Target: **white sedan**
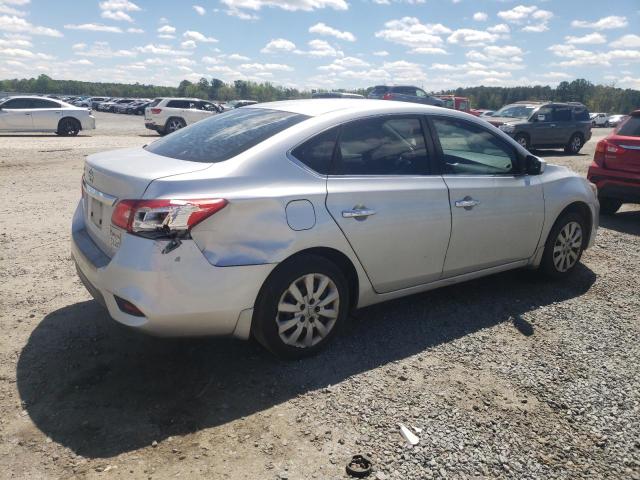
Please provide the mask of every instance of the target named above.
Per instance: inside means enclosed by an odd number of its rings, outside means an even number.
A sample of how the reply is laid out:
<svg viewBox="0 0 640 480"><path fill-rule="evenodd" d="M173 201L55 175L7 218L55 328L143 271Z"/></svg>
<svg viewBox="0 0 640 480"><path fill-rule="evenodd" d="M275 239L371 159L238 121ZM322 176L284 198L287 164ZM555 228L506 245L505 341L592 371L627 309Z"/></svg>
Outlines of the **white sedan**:
<svg viewBox="0 0 640 480"><path fill-rule="evenodd" d="M87 108L77 107L62 101L48 98L33 96L16 96L0 100L0 132L54 132L63 136L75 136L82 130L90 130L95 129L95 118Z"/></svg>
<svg viewBox="0 0 640 480"><path fill-rule="evenodd" d="M266 103L233 110L207 118L141 148L93 154L86 159L81 200L72 223L72 252L81 280L115 320L136 329L160 335L233 335L244 339L252 336L276 354L289 358L310 355L327 344L347 318L349 310L519 267L538 268L552 277L566 277L576 268L583 251L595 241L599 208L594 185L564 167L548 165L489 123L463 112L413 103L358 99L320 99Z"/></svg>

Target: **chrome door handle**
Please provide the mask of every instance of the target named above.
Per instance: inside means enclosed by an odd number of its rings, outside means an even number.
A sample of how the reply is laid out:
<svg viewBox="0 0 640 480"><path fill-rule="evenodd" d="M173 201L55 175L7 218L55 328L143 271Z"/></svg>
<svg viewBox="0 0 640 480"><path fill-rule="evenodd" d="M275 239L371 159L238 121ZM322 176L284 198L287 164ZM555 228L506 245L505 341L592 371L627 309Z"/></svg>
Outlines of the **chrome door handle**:
<svg viewBox="0 0 640 480"><path fill-rule="evenodd" d="M371 216L376 214L376 211L372 209L360 208L355 208L351 210L343 210L342 213L343 218L363 218Z"/></svg>
<svg viewBox="0 0 640 480"><path fill-rule="evenodd" d="M474 199L468 196L461 200L457 200L454 205L459 208L465 208L466 210L470 210L474 207L480 204L480 201Z"/></svg>

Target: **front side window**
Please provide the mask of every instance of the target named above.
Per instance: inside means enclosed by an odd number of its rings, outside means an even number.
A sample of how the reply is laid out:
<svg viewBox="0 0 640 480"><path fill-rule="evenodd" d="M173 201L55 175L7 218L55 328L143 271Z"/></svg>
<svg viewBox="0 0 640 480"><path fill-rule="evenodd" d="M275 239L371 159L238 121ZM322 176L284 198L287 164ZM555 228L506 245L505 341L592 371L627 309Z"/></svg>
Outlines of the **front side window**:
<svg viewBox="0 0 640 480"><path fill-rule="evenodd" d="M426 173L427 165L427 154L421 122L418 118L385 116L351 122L342 126L336 160L335 173L341 175L420 175Z"/></svg>
<svg viewBox="0 0 640 480"><path fill-rule="evenodd" d="M154 142L146 147L147 151L160 155L177 159L197 162L214 163L227 160L241 153L274 135L308 118L307 116L283 111L258 108L246 108L230 111L204 119Z"/></svg>
<svg viewBox="0 0 640 480"><path fill-rule="evenodd" d="M479 126L457 119L433 118L432 120L441 146L443 157L443 173L448 174L475 175L488 175L511 174L515 173L516 167L516 152L513 148L490 132Z"/></svg>
<svg viewBox="0 0 640 480"><path fill-rule="evenodd" d="M536 113L536 117L537 121L542 122L548 122L552 121L553 108L549 106L543 106L545 107L540 107Z"/></svg>

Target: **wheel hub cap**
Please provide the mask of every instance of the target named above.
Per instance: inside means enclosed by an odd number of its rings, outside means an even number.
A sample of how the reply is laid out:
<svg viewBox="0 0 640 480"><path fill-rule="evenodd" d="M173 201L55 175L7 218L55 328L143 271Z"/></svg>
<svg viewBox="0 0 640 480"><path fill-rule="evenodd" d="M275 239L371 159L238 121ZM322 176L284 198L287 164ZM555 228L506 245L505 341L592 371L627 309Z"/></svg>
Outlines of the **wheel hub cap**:
<svg viewBox="0 0 640 480"><path fill-rule="evenodd" d="M336 285L328 276L318 273L310 273L295 280L285 291L280 298L277 309L276 320L279 336L285 344L299 348L308 348L315 345L327 336L333 328L338 317L340 296Z"/></svg>
<svg viewBox="0 0 640 480"><path fill-rule="evenodd" d="M565 272L571 268L577 263L582 247L582 230L580 224L576 222L570 222L561 229L554 244L553 253L553 262L556 269L560 272Z"/></svg>

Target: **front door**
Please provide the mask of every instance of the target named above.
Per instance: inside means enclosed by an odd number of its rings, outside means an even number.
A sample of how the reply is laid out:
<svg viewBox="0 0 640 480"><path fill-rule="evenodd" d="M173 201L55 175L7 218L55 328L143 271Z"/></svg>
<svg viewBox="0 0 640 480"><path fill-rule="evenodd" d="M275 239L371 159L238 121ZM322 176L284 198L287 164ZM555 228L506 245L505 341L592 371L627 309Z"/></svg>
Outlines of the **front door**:
<svg viewBox="0 0 640 480"><path fill-rule="evenodd" d="M375 289L379 294L430 282L440 278L450 233L451 220L447 188L441 176L429 175L428 155L421 118L415 116L386 115L352 122L342 126L331 172L327 181L327 208L353 248Z"/></svg>
<svg viewBox="0 0 640 480"><path fill-rule="evenodd" d="M516 148L480 125L455 118L431 117L437 143L443 176L449 190L452 220L452 231L444 267L444 277L450 277L526 259L533 255L539 241L544 219L544 202L541 182L534 176L522 175Z"/></svg>

